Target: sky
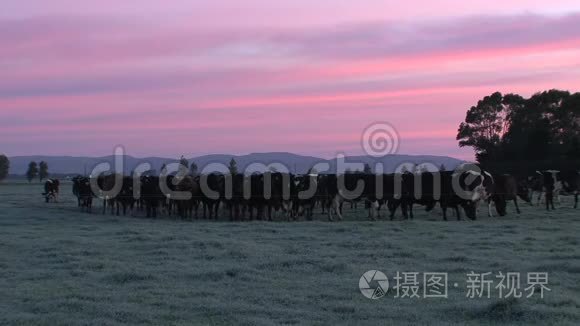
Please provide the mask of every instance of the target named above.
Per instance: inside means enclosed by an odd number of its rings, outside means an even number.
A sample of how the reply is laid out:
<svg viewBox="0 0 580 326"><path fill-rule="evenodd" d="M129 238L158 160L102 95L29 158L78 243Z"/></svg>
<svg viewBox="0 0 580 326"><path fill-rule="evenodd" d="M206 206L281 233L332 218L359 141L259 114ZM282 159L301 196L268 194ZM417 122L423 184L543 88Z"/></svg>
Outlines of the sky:
<svg viewBox="0 0 580 326"><path fill-rule="evenodd" d="M483 97L496 91L526 95L553 88L580 91L580 2L576 0L535 1L375 0L247 0L243 1L71 0L6 0L0 12L0 152L9 155L112 155L114 146L122 145L128 155L138 156L190 157L215 153L240 154L281 151L329 158L339 153L358 155L365 153L360 141L367 126L386 121L397 130L399 154L445 155L465 159L474 158L471 148L459 148L455 136L467 110Z"/></svg>

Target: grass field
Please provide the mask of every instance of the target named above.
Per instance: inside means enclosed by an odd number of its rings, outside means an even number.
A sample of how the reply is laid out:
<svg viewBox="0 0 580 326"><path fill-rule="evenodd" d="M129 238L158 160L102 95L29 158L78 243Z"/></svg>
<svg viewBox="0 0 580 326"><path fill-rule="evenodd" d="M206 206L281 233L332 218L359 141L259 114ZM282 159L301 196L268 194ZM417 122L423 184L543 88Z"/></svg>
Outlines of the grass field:
<svg viewBox="0 0 580 326"><path fill-rule="evenodd" d="M537 207L523 205L523 214L517 218L512 205L506 218L481 217L478 221L442 221L438 212L430 215L418 211L414 221L366 221L366 212L345 209L346 221L329 223L318 213L314 222L183 222L166 218L155 220L132 217L118 217L79 213L68 183L62 186L61 202L45 204L41 195L41 184L0 183L0 325L270 325L274 324L305 325L361 324L386 325L456 324L460 325L501 324L580 325L580 210L572 210L569 198L557 212L549 213ZM375 269L382 270L391 280L396 272L449 272L449 284L460 283L458 288L449 285L449 299L395 298L393 290L379 300L366 299L358 289L359 279L364 272ZM495 272L549 272L549 289L544 298L499 299L494 291L490 299L467 299L466 274L471 271Z"/></svg>

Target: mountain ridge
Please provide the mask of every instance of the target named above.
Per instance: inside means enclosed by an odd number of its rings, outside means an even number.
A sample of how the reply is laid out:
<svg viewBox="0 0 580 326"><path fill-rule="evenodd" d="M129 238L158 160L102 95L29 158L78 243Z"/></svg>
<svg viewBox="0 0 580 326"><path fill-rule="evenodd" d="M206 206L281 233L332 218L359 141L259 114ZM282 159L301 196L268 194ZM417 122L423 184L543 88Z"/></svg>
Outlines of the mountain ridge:
<svg viewBox="0 0 580 326"><path fill-rule="evenodd" d="M346 169L355 170L363 170L359 167L349 167L338 164L336 158L328 159L286 152L266 152L262 153L251 153L243 155L211 154L188 158L189 163L194 162L199 166L199 171L210 172L216 171L224 173L223 169L233 157L237 163L239 172L248 169L252 171L259 171L269 164L274 164L277 171L284 171L283 167L294 173L305 173L313 166L318 163L328 163L330 172L342 172ZM11 167L9 174L14 175L22 175L26 173L29 162L33 161L37 162L44 161L48 163L50 173L59 174L88 174L97 165L101 163L114 163L114 155L96 157L78 156L29 155L27 156L15 156L9 157ZM355 156L345 156L343 161L349 164L369 164L374 171L378 163L382 164L383 171L387 173L392 172L402 164L415 165L430 163L432 169L444 165L448 170L465 161L446 156L393 154L382 157L374 157L361 155ZM141 163L149 163L153 169L159 171L163 164L175 163L180 159L154 156L140 158L129 155L124 155L124 173L128 174Z"/></svg>

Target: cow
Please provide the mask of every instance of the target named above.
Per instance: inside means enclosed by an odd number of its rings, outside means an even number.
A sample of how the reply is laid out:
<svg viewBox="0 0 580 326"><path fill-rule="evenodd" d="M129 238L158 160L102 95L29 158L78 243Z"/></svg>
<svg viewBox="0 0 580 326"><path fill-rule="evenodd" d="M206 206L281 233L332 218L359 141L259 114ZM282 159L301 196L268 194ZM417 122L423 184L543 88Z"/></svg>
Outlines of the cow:
<svg viewBox="0 0 580 326"><path fill-rule="evenodd" d="M404 218L413 218L413 204L423 205L428 212L432 211L438 202L442 210L443 219L447 221L447 210L450 208L454 210L458 220L461 220L460 206L464 211L467 217L474 220L478 217L476 213L478 204L488 198L493 178L490 174L469 168L465 168L455 171L449 171L395 174L387 177L384 183L388 204L392 220L398 207L402 208Z"/></svg>
<svg viewBox="0 0 580 326"><path fill-rule="evenodd" d="M99 188L99 193L95 195L103 200L102 214L105 214L107 206L109 207L112 215L115 213L115 196L110 195L104 193L112 191L116 184L118 178L121 179L123 178L118 175L114 174L102 174L97 177L97 184Z"/></svg>
<svg viewBox="0 0 580 326"><path fill-rule="evenodd" d="M576 171L576 173L573 179L572 178L574 184L570 184L574 194L574 208L577 209L578 207L578 203L579 199L578 199L580 191L580 171Z"/></svg>
<svg viewBox="0 0 580 326"><path fill-rule="evenodd" d="M47 179L44 185L44 191L43 195L45 198L46 203L50 202L51 198L54 202L58 202L59 191L59 187L60 183L58 179Z"/></svg>
<svg viewBox="0 0 580 326"><path fill-rule="evenodd" d="M201 201L203 204L203 215L204 219L208 217L208 211L209 213L209 219L218 219L218 213L220 204L225 194L225 178L223 174L217 173L211 173L207 175L201 175L200 178L201 194L202 192Z"/></svg>
<svg viewBox="0 0 580 326"><path fill-rule="evenodd" d="M563 172L562 177L563 189L566 193L574 196L574 203L573 208L577 209L578 205L578 197L580 190L580 171L572 171L565 174Z"/></svg>
<svg viewBox="0 0 580 326"><path fill-rule="evenodd" d="M440 204L442 208L444 221L446 218L446 209L450 207L454 209L458 220L462 218L458 207L462 207L467 217L473 220L477 218L476 213L477 205L482 199L488 197L486 192L483 188L482 175L474 171L461 172L443 171L441 174L441 193Z"/></svg>
<svg viewBox="0 0 580 326"><path fill-rule="evenodd" d="M72 179L73 183L73 194L77 197L78 205L82 211L86 211L90 213L92 212L92 201L94 194L91 188L90 181L89 177L77 176Z"/></svg>
<svg viewBox="0 0 580 326"><path fill-rule="evenodd" d="M541 172L537 171L535 175L529 177L527 182L527 186L529 190L529 197L531 200L530 204L533 206L533 200L537 195L537 205L539 206L543 197L544 193L544 180L543 175Z"/></svg>
<svg viewBox="0 0 580 326"><path fill-rule="evenodd" d="M435 196L436 192L441 190L436 187L440 187L440 182L437 184L436 174L427 172L416 174L405 172L406 173L392 175L388 177L390 181L386 182L386 189L391 190L386 193L389 209L391 213L391 220L392 220L398 207L401 206L403 216L405 219L414 218L413 205L418 204L426 207L426 211L431 211L434 207L440 198Z"/></svg>
<svg viewBox="0 0 580 326"><path fill-rule="evenodd" d="M561 176L560 171L556 170L547 170L543 171L536 171L536 173L540 178L542 182L542 190L544 194L546 205L546 210L550 211L550 209L555 210L554 202L554 198L557 198L559 202L559 195L563 188L563 185Z"/></svg>
<svg viewBox="0 0 580 326"><path fill-rule="evenodd" d="M122 206L123 212L123 216L125 216L128 208L131 210L131 214L132 216L135 203L134 193L133 188L133 177L124 176L122 180L122 186L120 192L113 199L114 203L116 206L116 215L119 216L120 214L120 209Z"/></svg>
<svg viewBox="0 0 580 326"><path fill-rule="evenodd" d="M247 177L245 181L247 184L244 193L246 200L247 205L246 206L249 216L249 220L253 220L254 216L254 209L256 213L256 219L263 220L265 208L267 204L265 196L264 181L264 174L255 173Z"/></svg>
<svg viewBox="0 0 580 326"><path fill-rule="evenodd" d="M294 181L294 177L292 174L276 172L267 172L263 174L264 180L266 182L265 186L270 187L263 190L269 190L269 194L264 192L269 222L273 219L272 215L273 211L277 212L281 210L289 220L294 217L292 206L293 202L292 198L296 196L296 189Z"/></svg>
<svg viewBox="0 0 580 326"><path fill-rule="evenodd" d="M175 191L179 192L183 192L183 198L178 198L180 197L173 198L174 205L176 206L178 214L182 219L191 218L193 215L194 210L195 212L195 217L198 218L198 213L199 201L201 194L199 183L199 179L191 175L187 175L174 181L176 181Z"/></svg>
<svg viewBox="0 0 580 326"><path fill-rule="evenodd" d="M321 213L324 215L329 208L331 204L332 200L331 196L329 192L329 174L318 174L316 178L317 188L316 187L315 198L316 202L321 208Z"/></svg>
<svg viewBox="0 0 580 326"><path fill-rule="evenodd" d="M490 198L488 200L488 205L491 205L492 202L495 203L497 213L501 216L505 216L507 214L506 207L508 201L513 201L516 208L517 214L521 213L518 203L518 197L526 202L531 203L528 186L524 183L518 181L514 176L507 174L495 176L495 182L493 185ZM490 217L494 216L489 209Z"/></svg>
<svg viewBox="0 0 580 326"><path fill-rule="evenodd" d="M160 185L160 178L156 176L147 175L141 177L141 181L140 198L145 207L147 217L150 218L150 217L155 218L157 217L158 209L162 202L165 200L165 196L162 191Z"/></svg>
<svg viewBox="0 0 580 326"><path fill-rule="evenodd" d="M247 203L246 199L244 197L244 188L248 179L244 174L237 173L233 174L229 174L225 176L225 190L224 203L228 210L229 214L230 222L235 220L239 221L245 218L245 210Z"/></svg>
<svg viewBox="0 0 580 326"><path fill-rule="evenodd" d="M364 173L348 173L339 175L330 174L325 176L325 183L326 191L324 192L330 200L330 206L328 210L328 219L332 222L335 214L339 220L343 220L342 209L343 202L359 201L366 198L370 203L369 208L369 216L372 220L376 219L379 206L379 199L377 195L377 181L379 177L377 175Z"/></svg>
<svg viewBox="0 0 580 326"><path fill-rule="evenodd" d="M293 199L294 202L293 207L295 217L301 216L305 216L306 219L311 220L313 219L313 211L317 201L318 185L319 176L312 174L305 175L297 175L294 179L294 184L296 195Z"/></svg>

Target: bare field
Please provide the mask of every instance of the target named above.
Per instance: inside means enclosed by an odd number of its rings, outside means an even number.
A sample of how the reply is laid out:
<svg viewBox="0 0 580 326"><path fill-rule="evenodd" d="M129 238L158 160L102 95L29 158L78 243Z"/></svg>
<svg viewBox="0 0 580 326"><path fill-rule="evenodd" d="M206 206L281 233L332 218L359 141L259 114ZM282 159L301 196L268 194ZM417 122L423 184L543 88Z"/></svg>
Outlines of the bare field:
<svg viewBox="0 0 580 326"><path fill-rule="evenodd" d="M522 204L523 214L518 217L513 206L508 205L509 215L504 218L488 218L483 210L478 221L442 221L438 210L429 216L417 207L414 221L367 221L365 210L352 211L345 205L345 222L329 222L316 210L315 221L279 222L186 222L168 218L154 220L137 217L117 217L78 212L69 184L62 185L60 203L43 203L41 184L6 182L0 185L0 324L13 325L322 325L344 324L383 325L451 324L464 325L496 324L523 325L580 325L580 210L572 210L570 197L554 213ZM459 283L457 288L450 285L448 299L396 298L392 289L381 299L369 300L358 291L359 279L365 271L382 270L391 280L396 272L448 272L450 284ZM465 274L471 271L480 272L532 272L549 272L549 292L542 298L499 299L494 291L491 298L466 299ZM101 202L97 200L95 212L100 212Z"/></svg>

